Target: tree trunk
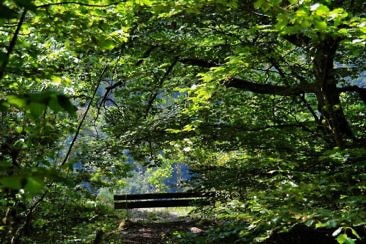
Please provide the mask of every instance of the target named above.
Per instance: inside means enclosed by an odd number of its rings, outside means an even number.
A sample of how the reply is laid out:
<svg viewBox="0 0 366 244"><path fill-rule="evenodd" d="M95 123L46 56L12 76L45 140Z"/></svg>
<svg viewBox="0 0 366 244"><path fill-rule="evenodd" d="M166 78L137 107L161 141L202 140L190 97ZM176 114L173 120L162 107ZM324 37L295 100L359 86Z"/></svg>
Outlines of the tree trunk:
<svg viewBox="0 0 366 244"><path fill-rule="evenodd" d="M323 128L331 137L334 144L335 145L343 148L347 139L354 140L354 135L344 114L341 104L336 80L334 76L334 68L333 64L335 55L338 45L338 41L332 38L328 38L322 41L321 41L315 45L313 60L313 67L317 89L316 96L317 94L318 109L320 113L320 118L324 126Z"/></svg>

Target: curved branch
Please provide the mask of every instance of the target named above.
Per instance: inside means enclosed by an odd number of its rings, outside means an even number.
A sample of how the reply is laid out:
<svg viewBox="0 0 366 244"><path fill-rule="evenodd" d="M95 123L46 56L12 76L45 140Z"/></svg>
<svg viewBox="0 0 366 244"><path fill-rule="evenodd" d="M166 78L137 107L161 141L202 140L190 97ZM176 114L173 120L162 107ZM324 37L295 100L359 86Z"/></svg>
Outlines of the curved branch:
<svg viewBox="0 0 366 244"><path fill-rule="evenodd" d="M302 81L302 84L295 85L291 86L287 86L268 84L262 84L255 81L243 80L244 79L235 78L225 82L224 85L228 87L232 87L243 90L261 94L266 94L286 96L300 95L306 93L315 93L319 90L315 84L311 84L305 83L305 80L298 76L296 77ZM178 61L184 64L189 65L198 66L204 68L209 68L221 66L219 61L208 61L203 59L195 58L179 58ZM337 88L337 92L357 92L362 100L366 103L366 88L362 88L357 86L349 86L347 87ZM292 75L297 75L292 73Z"/></svg>
<svg viewBox="0 0 366 244"><path fill-rule="evenodd" d="M97 4L91 4L74 1L66 1L64 2L52 3L41 5L35 6L35 8L45 8L53 6L66 5L78 5L86 7L97 7L102 8L111 6L119 4L125 1L121 1L113 2L109 4L103 4L105 5Z"/></svg>
<svg viewBox="0 0 366 244"><path fill-rule="evenodd" d="M283 96L287 96L300 95L304 93L315 93L316 91L316 86L313 84L303 84L291 86L284 86L268 84L260 84L253 81L248 81L240 79L235 78L228 81L224 83L227 87L232 87L243 90L261 94L279 95Z"/></svg>
<svg viewBox="0 0 366 244"><path fill-rule="evenodd" d="M254 81L250 81L237 78L234 78L230 80L225 82L224 81L224 85L228 87L233 87L239 89L253 92L261 94L269 94L287 96L299 95L305 93L316 93L316 86L313 84L303 84L291 86L286 86L267 84L261 84ZM217 61L209 61L200 59L190 58L180 58L179 61L184 64L198 66L204 68L208 68L220 66L220 63Z"/></svg>

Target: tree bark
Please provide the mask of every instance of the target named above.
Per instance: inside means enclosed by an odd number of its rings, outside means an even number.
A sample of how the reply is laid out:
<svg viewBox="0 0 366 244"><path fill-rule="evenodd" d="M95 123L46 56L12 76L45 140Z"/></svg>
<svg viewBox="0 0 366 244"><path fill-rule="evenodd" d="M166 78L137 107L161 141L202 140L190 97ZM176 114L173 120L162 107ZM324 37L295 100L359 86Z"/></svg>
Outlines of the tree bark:
<svg viewBox="0 0 366 244"><path fill-rule="evenodd" d="M317 89L316 93L318 105L318 109L320 113L321 122L324 124L324 129L331 135L336 146L343 147L347 139L354 140L354 135L344 114L341 104L336 80L334 74L334 68L333 64L339 41L332 38L328 38L321 41L315 45L313 57L313 68L315 77L315 81Z"/></svg>

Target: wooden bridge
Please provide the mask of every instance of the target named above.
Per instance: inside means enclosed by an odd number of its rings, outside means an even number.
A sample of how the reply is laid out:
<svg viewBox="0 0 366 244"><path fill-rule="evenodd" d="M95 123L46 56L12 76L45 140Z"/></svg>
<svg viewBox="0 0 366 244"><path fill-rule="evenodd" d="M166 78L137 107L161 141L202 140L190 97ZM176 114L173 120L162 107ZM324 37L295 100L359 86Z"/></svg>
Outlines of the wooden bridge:
<svg viewBox="0 0 366 244"><path fill-rule="evenodd" d="M114 195L114 209L122 209L145 208L168 207L194 206L197 205L208 205L209 203L208 199L209 193L185 192L178 193L158 193L136 194L118 195Z"/></svg>

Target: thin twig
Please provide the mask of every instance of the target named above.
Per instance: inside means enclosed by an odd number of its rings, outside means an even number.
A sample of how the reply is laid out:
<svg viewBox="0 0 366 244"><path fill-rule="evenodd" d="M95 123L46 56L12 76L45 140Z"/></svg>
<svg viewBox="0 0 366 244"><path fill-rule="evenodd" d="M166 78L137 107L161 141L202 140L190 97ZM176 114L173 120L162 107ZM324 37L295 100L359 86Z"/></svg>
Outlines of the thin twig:
<svg viewBox="0 0 366 244"><path fill-rule="evenodd" d="M15 31L10 42L8 48L7 46L7 51L4 58L0 68L0 79L2 79L4 75L5 71L5 69L9 61L10 56L13 51L16 44L16 42L18 38L20 30L24 22L27 11L27 9L24 9L18 23Z"/></svg>
<svg viewBox="0 0 366 244"><path fill-rule="evenodd" d="M162 87L164 82L168 76L169 76L172 71L174 67L178 61L176 58L170 65L167 69L166 71L159 81L156 87L157 91L156 89L155 93L151 94L150 98L149 98L145 113L144 117L145 119L148 115L152 107L153 103L157 97L159 93L159 88L161 88Z"/></svg>
<svg viewBox="0 0 366 244"><path fill-rule="evenodd" d="M97 83L91 99L78 126L72 141L65 156L63 162L62 160L61 166L63 166L67 161L71 153L73 147L80 133L80 131L84 122L89 111L93 101L96 95L98 89L100 85L105 73L107 69L107 65L105 65L97 81Z"/></svg>

